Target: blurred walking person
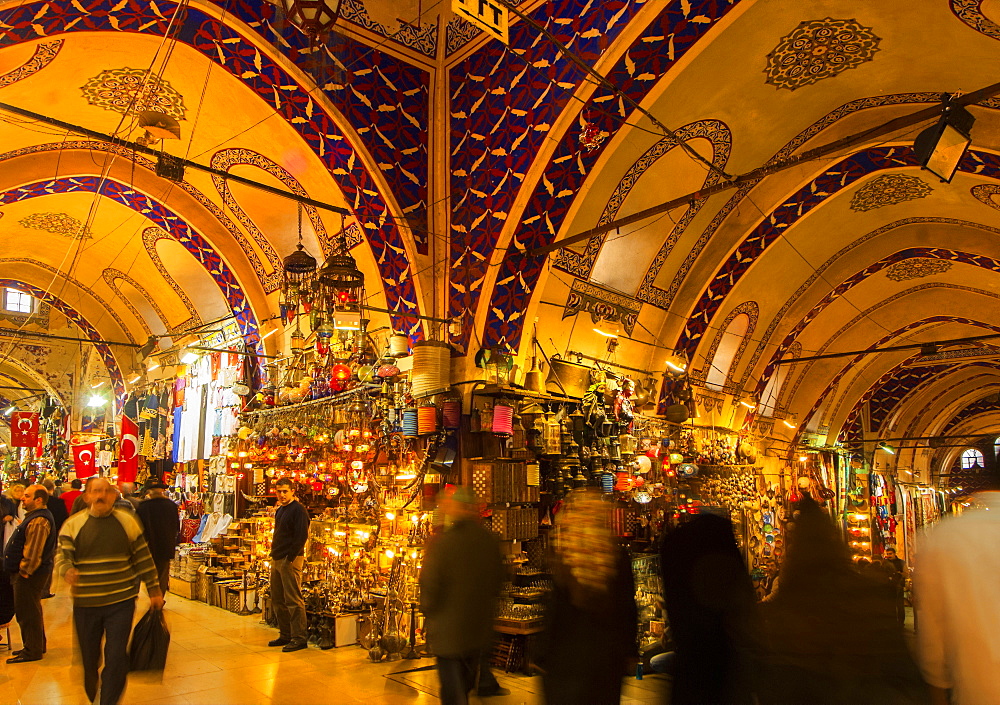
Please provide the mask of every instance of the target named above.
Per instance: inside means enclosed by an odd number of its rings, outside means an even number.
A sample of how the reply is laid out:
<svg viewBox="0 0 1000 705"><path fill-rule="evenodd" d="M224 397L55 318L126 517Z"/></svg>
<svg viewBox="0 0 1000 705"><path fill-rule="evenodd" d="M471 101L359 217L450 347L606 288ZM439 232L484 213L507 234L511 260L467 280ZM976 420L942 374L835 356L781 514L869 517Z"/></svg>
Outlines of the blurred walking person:
<svg viewBox="0 0 1000 705"><path fill-rule="evenodd" d="M4 551L3 566L12 581L15 612L20 629L23 647L8 659L6 663L21 663L41 660L46 650L46 642L42 602L52 572L56 538L55 522L51 513L46 507L49 492L41 485L31 485L22 494L22 505L26 513L23 522L18 526Z"/></svg>
<svg viewBox="0 0 1000 705"><path fill-rule="evenodd" d="M617 705L620 700L622 680L630 663L637 660L637 612L631 563L610 528L610 507L595 490L576 490L570 494L556 518L553 540L552 569L554 589L546 611L546 627L539 640L535 661L543 672L543 687L547 705Z"/></svg>
<svg viewBox="0 0 1000 705"><path fill-rule="evenodd" d="M854 567L847 545L830 516L805 494L788 532L787 553L782 564L780 590L763 608L766 663L765 677L760 679L760 701L765 704L808 703L815 705L906 705L926 702L928 695L905 643L901 627L896 618L895 597L884 571L874 566Z"/></svg>
<svg viewBox="0 0 1000 705"><path fill-rule="evenodd" d="M675 647L674 674L669 702L673 705L741 705L752 702L756 622L756 598L750 578L735 539L730 519L703 512L664 537L661 553L661 566L664 588L664 602L669 618Z"/></svg>
<svg viewBox="0 0 1000 705"><path fill-rule="evenodd" d="M138 578L145 582L152 608L162 610L163 602L155 567L144 538L141 525L134 513L116 508L117 491L105 477L99 477L88 483L88 509L74 514L66 521L58 538L58 570L73 590L73 617L84 670L84 688L89 699L93 702L100 690L100 705L117 705L124 690L129 666L127 648L138 592ZM99 670L102 658L103 641L103 670Z"/></svg>
<svg viewBox="0 0 1000 705"><path fill-rule="evenodd" d="M170 562L174 556L179 537L180 527L178 505L164 494L168 486L157 479L147 485L148 497L138 505L137 514L143 525L147 544L153 559L159 579L160 588L164 598L168 590Z"/></svg>
<svg viewBox="0 0 1000 705"><path fill-rule="evenodd" d="M923 676L931 688L935 704L952 703L959 705L994 705L1000 702L1000 551L1000 479L992 477L988 490L974 495L972 506L960 516L945 519L930 529L918 547L914 571L914 594L916 605L916 632Z"/></svg>
<svg viewBox="0 0 1000 705"><path fill-rule="evenodd" d="M468 488L460 487L444 492L439 505L446 524L446 529L427 544L420 577L420 607L425 616L428 641L436 656L442 705L466 705L470 691L484 685L492 676L483 666L484 654L493 641L493 620L504 571L498 539L480 524L478 499Z"/></svg>

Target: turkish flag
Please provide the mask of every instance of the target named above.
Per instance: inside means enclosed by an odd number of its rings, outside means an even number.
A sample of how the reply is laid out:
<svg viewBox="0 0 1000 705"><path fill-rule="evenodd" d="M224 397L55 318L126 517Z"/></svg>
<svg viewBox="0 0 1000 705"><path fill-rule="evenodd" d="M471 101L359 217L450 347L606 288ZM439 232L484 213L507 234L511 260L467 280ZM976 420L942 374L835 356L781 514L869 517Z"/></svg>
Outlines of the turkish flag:
<svg viewBox="0 0 1000 705"><path fill-rule="evenodd" d="M39 440L39 414L36 412L13 412L10 419L11 435L11 447L26 447L30 448L36 446Z"/></svg>
<svg viewBox="0 0 1000 705"><path fill-rule="evenodd" d="M124 414L121 419L121 432L118 447L118 482L134 482L136 478L138 467L139 442L137 437L138 427L136 423Z"/></svg>
<svg viewBox="0 0 1000 705"><path fill-rule="evenodd" d="M72 446L75 472L78 479L83 479L93 476L97 472L96 463L96 443L90 443L88 444Z"/></svg>

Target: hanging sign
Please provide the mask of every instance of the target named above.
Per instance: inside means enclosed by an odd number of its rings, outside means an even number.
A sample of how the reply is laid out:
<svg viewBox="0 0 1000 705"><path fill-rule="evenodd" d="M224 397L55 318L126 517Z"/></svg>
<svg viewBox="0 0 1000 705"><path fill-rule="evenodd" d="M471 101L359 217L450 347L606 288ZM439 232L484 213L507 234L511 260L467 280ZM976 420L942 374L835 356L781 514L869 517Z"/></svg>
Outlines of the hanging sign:
<svg viewBox="0 0 1000 705"><path fill-rule="evenodd" d="M12 412L10 419L11 441L11 447L34 447L38 444L39 438L39 414L36 412Z"/></svg>
<svg viewBox="0 0 1000 705"><path fill-rule="evenodd" d="M138 425L127 416L123 415L121 421L121 431L118 448L118 474L119 482L135 482L138 466L139 441L137 437L138 433Z"/></svg>
<svg viewBox="0 0 1000 705"><path fill-rule="evenodd" d="M509 18L509 13L507 8L497 0L452 0L452 10L454 14L468 21L505 44L509 44L509 34L508 30Z"/></svg>
<svg viewBox="0 0 1000 705"><path fill-rule="evenodd" d="M83 479L91 477L97 472L96 463L96 443L88 443L90 444L72 446L75 473L78 479Z"/></svg>

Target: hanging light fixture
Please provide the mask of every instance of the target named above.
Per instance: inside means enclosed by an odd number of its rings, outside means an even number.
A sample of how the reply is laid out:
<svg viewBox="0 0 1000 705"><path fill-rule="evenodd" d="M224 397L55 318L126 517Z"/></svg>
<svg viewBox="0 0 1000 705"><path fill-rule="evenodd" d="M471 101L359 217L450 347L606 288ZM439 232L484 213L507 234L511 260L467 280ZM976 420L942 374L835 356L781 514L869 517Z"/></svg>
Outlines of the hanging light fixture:
<svg viewBox="0 0 1000 705"><path fill-rule="evenodd" d="M288 20L295 25L314 41L331 29L339 14L341 4L341 0L279 0L279 4L283 9Z"/></svg>
<svg viewBox="0 0 1000 705"><path fill-rule="evenodd" d="M296 314L300 303L307 306L312 296L312 284L316 275L317 265L317 260L305 251L302 241L302 203L298 207L298 240L297 249L283 259L282 297L284 301L284 309L281 313L286 320Z"/></svg>
<svg viewBox="0 0 1000 705"><path fill-rule="evenodd" d="M364 275L359 269L356 261L350 254L344 238L345 224L342 220L336 251L328 257L319 271L316 280L319 285L320 297L326 320L335 320L337 310L356 310L363 296Z"/></svg>

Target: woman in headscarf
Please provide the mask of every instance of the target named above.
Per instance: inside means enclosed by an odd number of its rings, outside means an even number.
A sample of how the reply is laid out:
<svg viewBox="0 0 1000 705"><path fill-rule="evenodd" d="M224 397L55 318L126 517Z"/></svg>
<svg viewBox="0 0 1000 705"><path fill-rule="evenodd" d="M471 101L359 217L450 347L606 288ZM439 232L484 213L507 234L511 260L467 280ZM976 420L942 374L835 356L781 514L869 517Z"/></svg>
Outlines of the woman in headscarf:
<svg viewBox="0 0 1000 705"><path fill-rule="evenodd" d="M576 490L569 495L562 510L557 514L552 545L552 571L554 588L546 613L546 627L540 638L536 663L543 669L543 686L547 705L615 705L619 703L623 678L630 660L636 656L637 611L634 598L634 582L629 559L610 528L610 507L595 490Z"/></svg>

